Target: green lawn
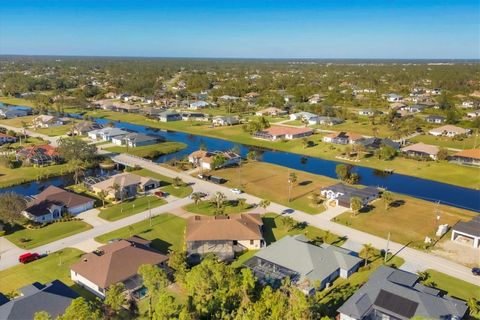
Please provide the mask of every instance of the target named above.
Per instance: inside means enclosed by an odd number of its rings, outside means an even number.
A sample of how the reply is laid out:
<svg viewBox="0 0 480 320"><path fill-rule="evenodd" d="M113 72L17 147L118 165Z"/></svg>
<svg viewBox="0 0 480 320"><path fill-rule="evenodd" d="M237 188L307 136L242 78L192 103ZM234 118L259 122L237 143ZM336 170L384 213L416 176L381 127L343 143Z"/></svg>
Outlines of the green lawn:
<svg viewBox="0 0 480 320"><path fill-rule="evenodd" d="M2 124L6 125L13 126L11 127L23 128L23 124L25 123L29 125L32 121L35 116L23 116L25 117L20 117L9 119L4 119L0 120L0 127Z"/></svg>
<svg viewBox="0 0 480 320"><path fill-rule="evenodd" d="M154 208L166 204L166 200L153 196L141 196L131 200L126 200L121 203L111 205L105 208L104 209L100 208L100 212L98 216L103 219L110 221L114 221L148 210L149 208Z"/></svg>
<svg viewBox="0 0 480 320"><path fill-rule="evenodd" d="M29 129L32 131L52 137L65 135L70 132L71 132L73 124L69 123L64 125L52 127L51 128L47 128Z"/></svg>
<svg viewBox="0 0 480 320"><path fill-rule="evenodd" d="M462 140L456 140L452 138L446 137L438 137L431 135L425 134L427 135L420 135L409 140L415 142L422 142L427 144L436 145L441 147L459 149L469 149L474 148L476 140L475 136L471 136ZM478 148L478 142L476 145Z"/></svg>
<svg viewBox="0 0 480 320"><path fill-rule="evenodd" d="M22 167L13 169L7 168L0 166L0 188L21 184L37 180L45 179L51 177L64 175L69 173L69 169L68 164L62 164L58 165L53 165L42 167Z"/></svg>
<svg viewBox="0 0 480 320"><path fill-rule="evenodd" d="M82 221L70 221L66 222L57 222L38 229L22 229L5 236L10 241L16 245L24 249L29 249L55 241L87 230L92 228L90 225ZM30 240L27 242L21 242L22 237Z"/></svg>
<svg viewBox="0 0 480 320"><path fill-rule="evenodd" d="M480 286L476 286L472 284L437 271L430 269L427 270L430 276L429 280L435 283L437 288L446 291L451 296L464 300L474 297L478 298L480 295Z"/></svg>
<svg viewBox="0 0 480 320"><path fill-rule="evenodd" d="M184 198L191 194L193 190L190 186L185 185L177 188L172 185L173 179L154 172L150 171L146 169L141 169L133 172L135 174L140 175L146 177L150 177L162 181L162 185L165 185L160 189L166 192L173 196L180 198Z"/></svg>
<svg viewBox="0 0 480 320"><path fill-rule="evenodd" d="M292 120L284 123L285 125L300 126L304 127L306 125L300 120Z"/></svg>
<svg viewBox="0 0 480 320"><path fill-rule="evenodd" d="M143 146L132 148L131 147L127 149L125 146L118 146L106 148L105 150L116 153L126 153L145 158L153 159L166 154L174 153L183 149L187 147L184 143L176 142L164 142L160 143L151 145Z"/></svg>
<svg viewBox="0 0 480 320"><path fill-rule="evenodd" d="M95 238L97 242L105 243L112 239L125 238L133 235L137 235L149 240L152 240L152 247L166 254L170 248L170 250L178 250L182 249L184 241L184 232L186 225L186 221L183 219L171 214L161 214L152 218L152 224L150 227L150 220L148 219L132 225L108 233Z"/></svg>
<svg viewBox="0 0 480 320"><path fill-rule="evenodd" d="M23 137L22 136L21 143L19 139L17 142L11 144L5 145L3 146L7 146L11 148L18 148L37 145L42 145L49 144L49 142L42 139L42 138L28 136L27 139L23 139Z"/></svg>
<svg viewBox="0 0 480 320"><path fill-rule="evenodd" d="M83 253L83 252L77 249L70 248L66 248L61 251L63 253L55 252L46 257L24 265L22 264L0 271L0 292L8 294L34 282L47 283L53 280L58 279L77 290L70 278L70 266L78 261Z"/></svg>
<svg viewBox="0 0 480 320"><path fill-rule="evenodd" d="M207 215L211 216L215 215L215 205L208 200L203 200L197 204L193 203L183 207L186 211L197 214ZM252 207L247 204L243 207L239 206L235 201L225 201L225 209L224 214L234 214L249 211Z"/></svg>
<svg viewBox="0 0 480 320"><path fill-rule="evenodd" d="M34 107L33 101L21 98L9 97L7 97L3 96L5 97L0 97L0 102L3 103L12 105L16 105L25 106Z"/></svg>

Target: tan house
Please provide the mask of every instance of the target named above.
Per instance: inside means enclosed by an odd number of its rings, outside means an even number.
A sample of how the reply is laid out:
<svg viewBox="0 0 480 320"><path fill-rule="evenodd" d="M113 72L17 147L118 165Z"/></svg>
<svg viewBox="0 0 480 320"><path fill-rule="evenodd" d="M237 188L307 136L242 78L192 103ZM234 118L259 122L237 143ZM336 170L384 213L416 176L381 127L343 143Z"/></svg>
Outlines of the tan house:
<svg viewBox="0 0 480 320"><path fill-rule="evenodd" d="M223 167L227 167L239 164L241 161L241 156L233 152L227 152L217 151L211 152L203 150L198 150L191 153L188 157L189 162L193 164L195 167L199 167L206 170L210 170L217 169ZM223 159L223 163L219 164L215 166L215 161L216 157L220 157Z"/></svg>
<svg viewBox="0 0 480 320"><path fill-rule="evenodd" d="M260 116L277 116L286 115L287 113L287 111L274 107L268 107L270 108L263 109L256 112L255 115Z"/></svg>
<svg viewBox="0 0 480 320"><path fill-rule="evenodd" d="M32 120L32 124L34 128L48 128L53 127L60 126L65 124L65 122L59 118L55 116L47 115L39 115Z"/></svg>
<svg viewBox="0 0 480 320"><path fill-rule="evenodd" d="M431 130L430 129L429 134L436 136L441 136L443 135L449 137L453 137L457 135L468 134L470 133L470 130L459 127L452 125L446 125Z"/></svg>
<svg viewBox="0 0 480 320"><path fill-rule="evenodd" d="M418 143L401 148L401 152L407 155L408 156L418 158L430 158L434 160L438 159L437 158L437 155L439 151L439 147L434 145L425 144L421 142L419 143Z"/></svg>
<svg viewBox="0 0 480 320"><path fill-rule="evenodd" d="M81 260L71 266L70 275L73 281L101 298L104 298L107 290L110 285L121 282L124 283L127 291L132 293L144 286L141 278L137 273L140 266L146 264L157 265L165 269L168 257L149 247L151 241L135 236L128 239L123 239L100 247L95 251L84 255Z"/></svg>
<svg viewBox="0 0 480 320"><path fill-rule="evenodd" d="M145 192L154 189L158 188L160 186L160 182L154 179L137 175L130 173L122 173L110 177L107 179L91 185L90 186L91 191L98 194L104 190L108 192L107 198L114 199L126 199L134 197L137 195L139 189ZM118 190L115 190L115 186L118 186Z"/></svg>
<svg viewBox="0 0 480 320"><path fill-rule="evenodd" d="M192 261L198 261L206 254L212 253L216 255L222 260L230 260L234 258L236 252L242 252L246 250L257 250L265 246L265 242L262 235L263 223L260 214L237 214L226 216L195 216L188 219L186 231L187 255L188 259Z"/></svg>

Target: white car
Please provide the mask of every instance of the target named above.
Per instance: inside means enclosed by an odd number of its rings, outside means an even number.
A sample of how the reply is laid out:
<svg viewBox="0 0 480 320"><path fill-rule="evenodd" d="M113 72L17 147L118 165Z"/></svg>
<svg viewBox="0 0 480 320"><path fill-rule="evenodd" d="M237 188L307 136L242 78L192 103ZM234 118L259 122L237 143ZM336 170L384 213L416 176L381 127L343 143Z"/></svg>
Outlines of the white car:
<svg viewBox="0 0 480 320"><path fill-rule="evenodd" d="M235 188L229 190L232 191L230 192L237 194L242 194L243 192L242 190Z"/></svg>

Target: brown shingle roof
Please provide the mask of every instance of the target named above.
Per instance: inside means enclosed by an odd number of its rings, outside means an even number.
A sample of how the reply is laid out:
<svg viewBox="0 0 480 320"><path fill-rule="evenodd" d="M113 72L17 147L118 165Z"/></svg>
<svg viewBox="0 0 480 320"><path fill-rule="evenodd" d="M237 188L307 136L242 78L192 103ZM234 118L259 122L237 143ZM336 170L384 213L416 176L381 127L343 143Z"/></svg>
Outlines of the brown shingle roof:
<svg viewBox="0 0 480 320"><path fill-rule="evenodd" d="M410 151L417 152L425 153L431 155L437 155L439 151L439 147L434 145L429 145L421 142L402 148L401 150L402 152L406 152Z"/></svg>
<svg viewBox="0 0 480 320"><path fill-rule="evenodd" d="M112 284L123 281L137 274L138 269L141 265L146 264L157 265L168 260L168 257L134 241L130 242L126 240L122 240L103 246L98 249L99 254L93 253L89 253L83 256L82 260L71 266L72 270L102 288L106 288Z"/></svg>
<svg viewBox="0 0 480 320"><path fill-rule="evenodd" d="M260 214L238 214L236 215L212 217L208 216L196 216L189 218L187 222L186 237L186 241L224 240L256 240L263 239L261 228L263 224Z"/></svg>

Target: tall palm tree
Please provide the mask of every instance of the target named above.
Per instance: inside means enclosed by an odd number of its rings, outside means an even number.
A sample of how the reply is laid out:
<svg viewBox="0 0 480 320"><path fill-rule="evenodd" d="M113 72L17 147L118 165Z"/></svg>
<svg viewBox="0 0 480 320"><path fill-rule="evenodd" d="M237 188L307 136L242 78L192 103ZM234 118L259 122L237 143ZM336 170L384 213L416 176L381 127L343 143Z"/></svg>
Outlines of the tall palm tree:
<svg viewBox="0 0 480 320"><path fill-rule="evenodd" d="M270 201L265 199L264 199L259 202L259 206L264 209L265 212L266 210L266 208L270 205Z"/></svg>
<svg viewBox="0 0 480 320"><path fill-rule="evenodd" d="M212 200L211 200L217 209L224 207L224 202L226 201L227 197L221 192L216 192L214 196L212 198Z"/></svg>
<svg viewBox="0 0 480 320"><path fill-rule="evenodd" d="M480 312L480 307L479 300L475 298L472 297L467 300L467 304L469 308L469 312L472 317L478 315Z"/></svg>
<svg viewBox="0 0 480 320"><path fill-rule="evenodd" d="M102 202L102 206L104 209L105 205L105 201L108 195L108 192L106 190L102 190L98 195L100 199Z"/></svg>
<svg viewBox="0 0 480 320"><path fill-rule="evenodd" d="M293 186L296 182L298 178L297 177L296 173L293 172L289 174L288 183L288 188L289 186L288 192L289 190L288 198L288 202L291 202L291 191Z"/></svg>
<svg viewBox="0 0 480 320"><path fill-rule="evenodd" d="M194 202L196 206L197 205L201 202L202 198L200 193L196 192L194 193L192 193L191 198Z"/></svg>
<svg viewBox="0 0 480 320"><path fill-rule="evenodd" d="M362 249L359 254L360 256L360 257L364 258L364 266L367 266L368 262L368 259L373 255L374 251L374 249L372 245L370 244L364 244Z"/></svg>
<svg viewBox="0 0 480 320"><path fill-rule="evenodd" d="M114 197L117 201L119 194L121 199L123 202L123 194L121 186L117 183L114 183L113 185L108 188L114 191Z"/></svg>

